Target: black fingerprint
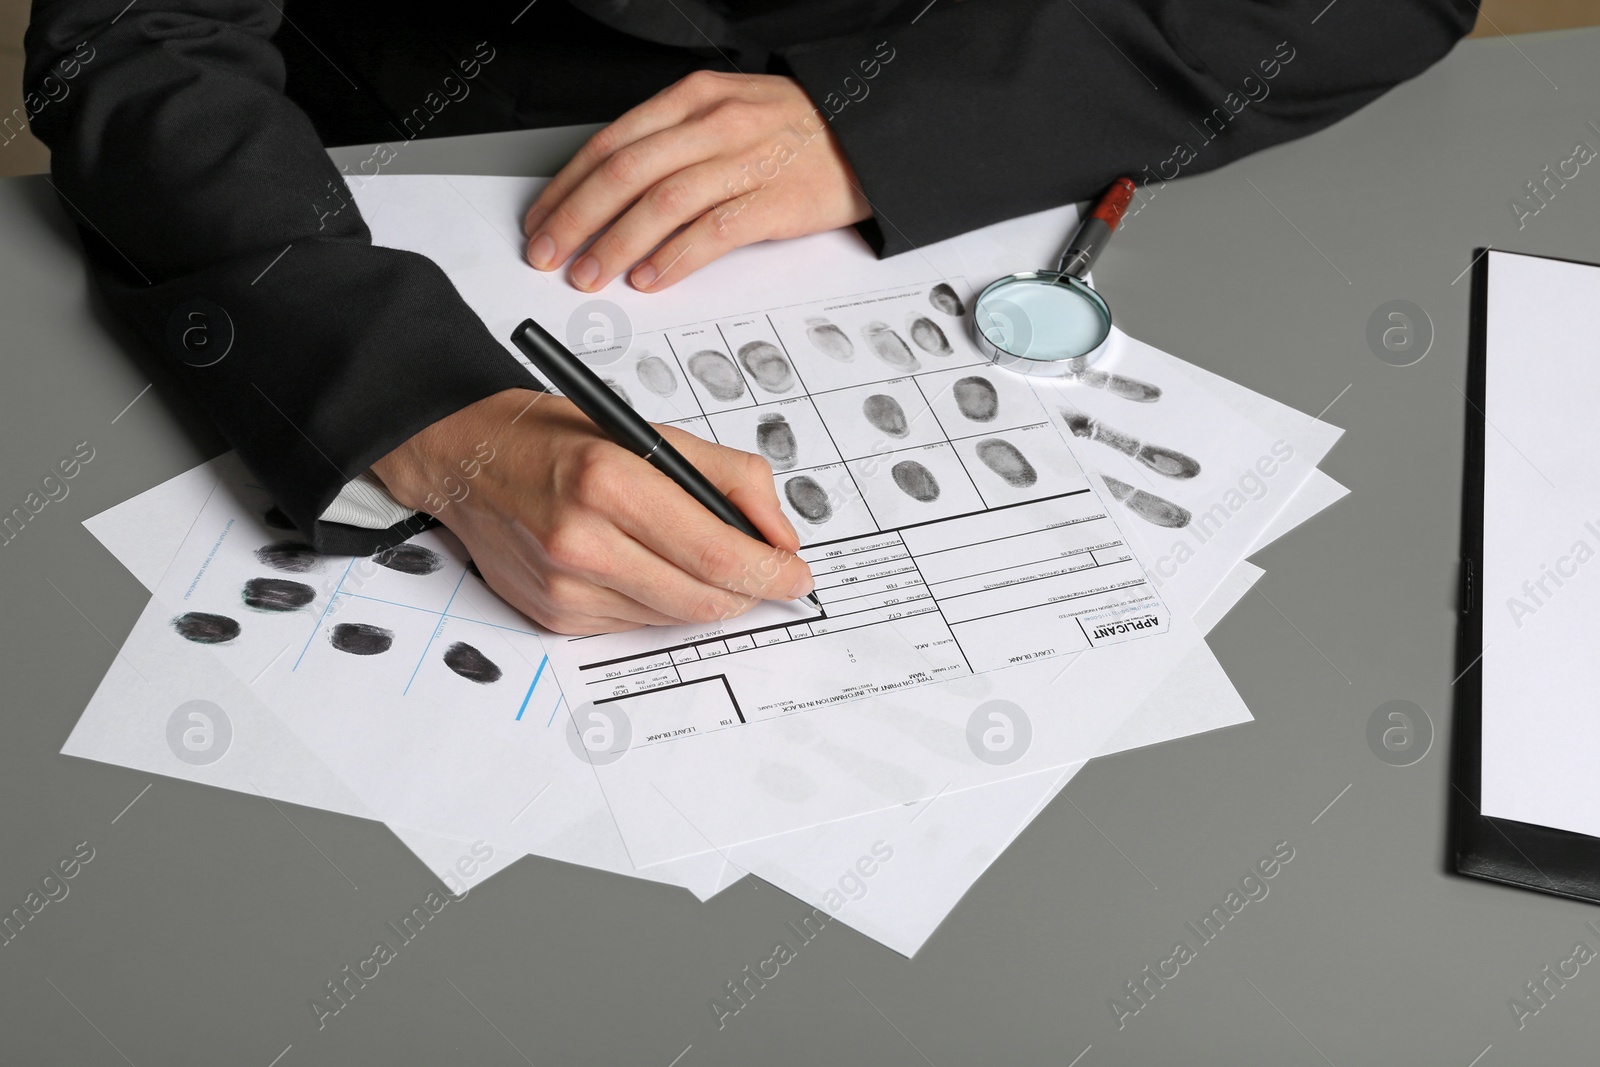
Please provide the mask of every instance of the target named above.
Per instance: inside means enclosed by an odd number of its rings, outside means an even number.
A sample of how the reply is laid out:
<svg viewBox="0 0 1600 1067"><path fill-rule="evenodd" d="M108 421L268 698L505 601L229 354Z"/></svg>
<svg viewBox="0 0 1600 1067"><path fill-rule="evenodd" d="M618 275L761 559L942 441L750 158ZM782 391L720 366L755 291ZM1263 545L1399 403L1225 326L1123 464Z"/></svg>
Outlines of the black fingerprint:
<svg viewBox="0 0 1600 1067"><path fill-rule="evenodd" d="M891 470L892 477L897 486L908 495L921 502L930 502L939 498L940 488L934 474L923 465L913 460L905 460L895 464Z"/></svg>
<svg viewBox="0 0 1600 1067"><path fill-rule="evenodd" d="M1141 446L1135 456L1138 461L1160 474L1174 479L1189 479L1199 474L1201 467L1197 460L1185 454L1163 446L1146 444Z"/></svg>
<svg viewBox="0 0 1600 1067"><path fill-rule="evenodd" d="M394 636L393 631L375 625L363 623L341 623L334 626L329 641L336 650L352 654L366 656L381 654L389 650L392 645Z"/></svg>
<svg viewBox="0 0 1600 1067"><path fill-rule="evenodd" d="M849 362L854 360L854 346L848 336L837 326L820 317L807 318L807 335L813 346L825 354L842 362Z"/></svg>
<svg viewBox="0 0 1600 1067"><path fill-rule="evenodd" d="M675 393L679 384L675 371L666 361L657 356L647 355L639 360L635 368L636 375L643 385L658 396L667 397Z"/></svg>
<svg viewBox="0 0 1600 1067"><path fill-rule="evenodd" d="M968 376L957 381L953 387L953 395L960 413L970 420L978 422L990 422L996 418L998 411L998 394L992 382L982 376Z"/></svg>
<svg viewBox="0 0 1600 1067"><path fill-rule="evenodd" d="M258 610L276 612L294 611L311 603L315 597L315 588L303 583L281 578L258 577L246 581L242 591L242 599L246 606Z"/></svg>
<svg viewBox="0 0 1600 1067"><path fill-rule="evenodd" d="M237 637L241 631L240 623L225 615L202 612L189 612L172 620L172 625L179 635L193 642L203 644L220 644L228 642Z"/></svg>
<svg viewBox="0 0 1600 1067"><path fill-rule="evenodd" d="M269 528L287 531L295 531L297 527L280 508L273 506L263 515L263 521Z"/></svg>
<svg viewBox="0 0 1600 1067"><path fill-rule="evenodd" d="M382 550L371 557L374 562L389 569L405 574L419 576L435 573L445 565L446 561L444 556L425 547L409 543L404 543L387 549Z"/></svg>
<svg viewBox="0 0 1600 1067"><path fill-rule="evenodd" d="M780 471L792 469L797 463L798 446L795 434L783 415L775 412L761 415L756 430L756 439L758 450L770 463L774 469Z"/></svg>
<svg viewBox="0 0 1600 1067"><path fill-rule="evenodd" d="M864 417L876 428L891 437L904 438L909 434L909 425L904 409L894 397L884 394L872 394L865 398L862 407Z"/></svg>
<svg viewBox="0 0 1600 1067"><path fill-rule="evenodd" d="M923 350L937 356L948 356L954 354L942 329L930 319L922 316L914 316L910 322L908 331L914 343Z"/></svg>
<svg viewBox="0 0 1600 1067"><path fill-rule="evenodd" d="M810 476L803 475L788 479L784 487L785 495L791 506L805 521L814 525L825 523L833 517L833 510L827 492Z"/></svg>
<svg viewBox="0 0 1600 1067"><path fill-rule="evenodd" d="M718 401L732 401L744 395L746 390L744 382L733 362L723 353L712 350L702 350L691 356L688 362L688 370L707 390Z"/></svg>
<svg viewBox="0 0 1600 1067"><path fill-rule="evenodd" d="M1157 386L1137 379L1095 370L1085 370L1074 376L1075 379L1093 387L1103 389L1125 399L1137 402L1154 402L1160 399L1163 391Z"/></svg>
<svg viewBox="0 0 1600 1067"><path fill-rule="evenodd" d="M929 295L930 303L937 309L949 315L960 316L964 314L964 305L951 286L945 283L939 283L932 288Z"/></svg>
<svg viewBox="0 0 1600 1067"><path fill-rule="evenodd" d="M1063 407L1059 410L1070 432L1075 436L1085 438L1092 438L1098 423L1085 413L1069 407Z"/></svg>
<svg viewBox="0 0 1600 1067"><path fill-rule="evenodd" d="M1113 496L1141 518L1155 525L1168 528L1181 528L1187 526L1192 517L1190 512L1177 504L1113 478L1105 476L1105 481Z"/></svg>
<svg viewBox="0 0 1600 1067"><path fill-rule="evenodd" d="M885 323L873 320L861 329L870 349L884 362L898 369L905 370L914 370L920 367L920 363L903 340Z"/></svg>
<svg viewBox="0 0 1600 1067"><path fill-rule="evenodd" d="M762 388L773 393L784 393L793 388L795 381L793 369L785 355L770 342L758 340L744 344L738 351L739 360L749 373Z"/></svg>
<svg viewBox="0 0 1600 1067"><path fill-rule="evenodd" d="M321 558L310 545L295 541L283 541L264 546L255 550L255 556L261 564L276 570L294 573L304 573L314 569Z"/></svg>
<svg viewBox="0 0 1600 1067"><path fill-rule="evenodd" d="M1201 466L1197 460L1183 453L1163 446L1145 443L1130 434L1115 429L1095 418L1069 407L1062 407L1060 411L1071 433L1105 445L1125 454L1160 474L1175 479L1188 479L1200 474Z"/></svg>
<svg viewBox="0 0 1600 1067"><path fill-rule="evenodd" d="M611 378L602 378L603 383L621 398L625 404L631 405L631 400L625 389L617 382Z"/></svg>
<svg viewBox="0 0 1600 1067"><path fill-rule="evenodd" d="M488 684L498 681L502 676L502 670L478 649L471 645L463 642L455 642L443 653L443 661L448 668L461 677L482 684Z"/></svg>
<svg viewBox="0 0 1600 1067"><path fill-rule="evenodd" d="M1013 487L1024 488L1034 485L1038 477L1036 470L1019 449L1005 439L989 438L977 443L975 450L981 462Z"/></svg>

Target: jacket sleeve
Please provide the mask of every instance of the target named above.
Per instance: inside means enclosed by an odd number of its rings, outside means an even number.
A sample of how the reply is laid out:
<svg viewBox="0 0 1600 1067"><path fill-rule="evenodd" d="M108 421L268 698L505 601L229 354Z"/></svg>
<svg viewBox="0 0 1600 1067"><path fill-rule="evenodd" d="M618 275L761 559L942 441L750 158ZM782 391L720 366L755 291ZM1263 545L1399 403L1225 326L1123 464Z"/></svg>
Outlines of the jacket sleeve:
<svg viewBox="0 0 1600 1067"><path fill-rule="evenodd" d="M410 535L424 520L386 531L358 529L317 519L346 484L418 430L487 395L535 381L489 333L435 263L413 253L377 247L307 118L284 94L285 66L270 40L282 17L269 0L37 0L26 36L25 94L36 135L50 147L53 183L82 237L91 273L112 309L175 370L299 530L320 550L363 553Z"/></svg>
<svg viewBox="0 0 1600 1067"><path fill-rule="evenodd" d="M913 20L779 51L778 59L826 114L876 213L861 230L881 256L894 254L999 220L1093 197L1121 174L1146 184L1213 169L1244 155L1324 128L1439 60L1473 26L1476 5L1464 0L940 0Z"/></svg>

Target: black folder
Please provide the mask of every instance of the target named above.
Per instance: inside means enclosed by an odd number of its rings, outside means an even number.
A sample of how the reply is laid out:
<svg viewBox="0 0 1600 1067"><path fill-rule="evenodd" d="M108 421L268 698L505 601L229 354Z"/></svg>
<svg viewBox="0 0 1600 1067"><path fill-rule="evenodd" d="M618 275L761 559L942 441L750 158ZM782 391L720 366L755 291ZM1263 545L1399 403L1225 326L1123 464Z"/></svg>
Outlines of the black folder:
<svg viewBox="0 0 1600 1067"><path fill-rule="evenodd" d="M1458 634L1450 848L1454 869L1464 875L1600 904L1600 838L1564 830L1483 815L1481 811L1483 603L1479 588L1484 545L1485 431L1495 414L1486 411L1487 315L1492 256L1484 248L1475 252L1469 349L1466 454L1464 480L1461 561L1460 621Z"/></svg>

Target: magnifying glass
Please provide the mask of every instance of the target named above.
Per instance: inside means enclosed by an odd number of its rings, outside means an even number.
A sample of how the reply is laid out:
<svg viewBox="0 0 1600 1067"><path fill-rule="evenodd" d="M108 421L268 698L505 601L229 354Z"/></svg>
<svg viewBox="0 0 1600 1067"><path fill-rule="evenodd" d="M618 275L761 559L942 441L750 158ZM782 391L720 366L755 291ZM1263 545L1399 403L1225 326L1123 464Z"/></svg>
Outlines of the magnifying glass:
<svg viewBox="0 0 1600 1067"><path fill-rule="evenodd" d="M1068 376L1081 373L1103 354L1109 342L1112 319L1107 302L1082 280L1120 222L1136 189L1131 179L1122 176L1112 184L1074 234L1055 269L1016 273L991 282L975 300L971 330L976 345L995 365L1023 374L1045 376Z"/></svg>

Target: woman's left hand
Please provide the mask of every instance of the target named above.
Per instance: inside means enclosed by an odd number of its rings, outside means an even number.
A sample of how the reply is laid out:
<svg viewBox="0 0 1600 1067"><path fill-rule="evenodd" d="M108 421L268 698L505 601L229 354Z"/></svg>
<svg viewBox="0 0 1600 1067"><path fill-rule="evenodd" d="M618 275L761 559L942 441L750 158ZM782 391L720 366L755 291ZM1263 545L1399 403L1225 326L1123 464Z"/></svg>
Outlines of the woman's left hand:
<svg viewBox="0 0 1600 1067"><path fill-rule="evenodd" d="M634 288L650 292L673 284L736 247L764 240L798 236L851 224L869 217L872 212L822 112L795 81L786 77L699 71L674 84L595 134L541 192L525 218L528 263L539 270L555 270L591 238L600 235L570 268L569 278L579 290L595 292L626 271Z"/></svg>

